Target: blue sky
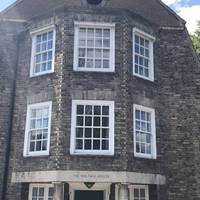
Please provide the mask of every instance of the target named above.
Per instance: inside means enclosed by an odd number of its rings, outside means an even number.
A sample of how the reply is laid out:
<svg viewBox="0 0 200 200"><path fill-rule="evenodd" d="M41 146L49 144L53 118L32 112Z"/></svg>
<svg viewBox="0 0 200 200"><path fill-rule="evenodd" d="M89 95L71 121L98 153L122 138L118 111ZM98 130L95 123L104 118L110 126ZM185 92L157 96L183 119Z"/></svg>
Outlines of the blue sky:
<svg viewBox="0 0 200 200"><path fill-rule="evenodd" d="M4 9L8 6L14 2L16 1L14 0L0 0L0 11Z"/></svg>
<svg viewBox="0 0 200 200"><path fill-rule="evenodd" d="M179 15L188 23L186 25L190 33L193 33L194 31L197 27L197 20L200 20L200 0L162 0L163 2L169 6ZM16 0L0 0L0 11L4 9L15 1Z"/></svg>

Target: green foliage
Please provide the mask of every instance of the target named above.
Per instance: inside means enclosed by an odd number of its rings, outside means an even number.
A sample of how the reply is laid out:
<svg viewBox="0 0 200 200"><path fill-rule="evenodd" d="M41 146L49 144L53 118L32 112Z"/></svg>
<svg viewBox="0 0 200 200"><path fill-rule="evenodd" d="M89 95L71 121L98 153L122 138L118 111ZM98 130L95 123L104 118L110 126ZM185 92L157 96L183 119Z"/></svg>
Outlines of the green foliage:
<svg viewBox="0 0 200 200"><path fill-rule="evenodd" d="M191 37L193 44L195 51L196 49L197 54L199 57L200 59L200 21L198 21L198 26L194 34L192 35L191 36Z"/></svg>

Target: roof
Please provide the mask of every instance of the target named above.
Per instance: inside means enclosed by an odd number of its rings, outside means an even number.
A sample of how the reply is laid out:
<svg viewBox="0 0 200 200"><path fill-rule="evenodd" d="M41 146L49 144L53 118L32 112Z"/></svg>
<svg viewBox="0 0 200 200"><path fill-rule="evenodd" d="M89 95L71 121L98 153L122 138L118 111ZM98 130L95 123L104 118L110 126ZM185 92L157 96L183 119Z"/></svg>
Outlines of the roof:
<svg viewBox="0 0 200 200"><path fill-rule="evenodd" d="M185 22L160 0L105 0L106 4L101 8L96 9L102 9L107 8L128 10L133 13L137 14L158 25L164 27L177 27L184 26ZM79 7L83 8L83 0L26 0L17 0L17 1L1 13L1 15L3 18L19 20L28 20L35 16L39 15L45 12L49 12L54 10L57 8L65 5L65 6L70 8Z"/></svg>

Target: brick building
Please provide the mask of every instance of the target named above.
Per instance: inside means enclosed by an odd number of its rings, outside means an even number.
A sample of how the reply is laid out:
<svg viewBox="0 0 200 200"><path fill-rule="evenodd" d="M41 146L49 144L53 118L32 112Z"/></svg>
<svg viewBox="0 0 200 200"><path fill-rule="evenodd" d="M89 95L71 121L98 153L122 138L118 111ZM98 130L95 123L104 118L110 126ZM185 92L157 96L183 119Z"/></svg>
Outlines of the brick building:
<svg viewBox="0 0 200 200"><path fill-rule="evenodd" d="M159 0L23 0L19 0L0 14L0 75L1 88L0 109L0 146L0 194L2 200L52 200L161 200L200 200L199 120L200 76L199 60L193 50L191 42L185 26L185 22Z"/></svg>

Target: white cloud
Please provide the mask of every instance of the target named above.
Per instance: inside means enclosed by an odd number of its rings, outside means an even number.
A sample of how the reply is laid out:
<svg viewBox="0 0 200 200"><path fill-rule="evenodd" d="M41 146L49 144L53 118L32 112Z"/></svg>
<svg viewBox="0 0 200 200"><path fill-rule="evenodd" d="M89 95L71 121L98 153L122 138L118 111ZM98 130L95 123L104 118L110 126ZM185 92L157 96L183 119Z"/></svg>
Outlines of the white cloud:
<svg viewBox="0 0 200 200"><path fill-rule="evenodd" d="M162 0L166 5L170 5L175 3L177 0Z"/></svg>
<svg viewBox="0 0 200 200"><path fill-rule="evenodd" d="M197 21L200 20L200 5L194 5L196 6L186 7L179 8L178 15L182 18L187 22L186 25L190 33L194 33L194 32L197 27Z"/></svg>

